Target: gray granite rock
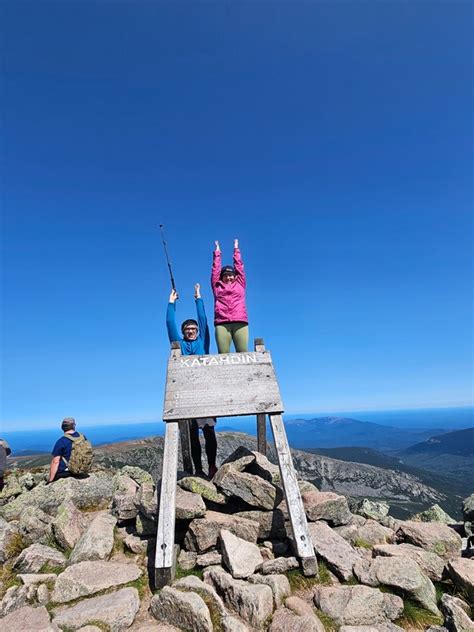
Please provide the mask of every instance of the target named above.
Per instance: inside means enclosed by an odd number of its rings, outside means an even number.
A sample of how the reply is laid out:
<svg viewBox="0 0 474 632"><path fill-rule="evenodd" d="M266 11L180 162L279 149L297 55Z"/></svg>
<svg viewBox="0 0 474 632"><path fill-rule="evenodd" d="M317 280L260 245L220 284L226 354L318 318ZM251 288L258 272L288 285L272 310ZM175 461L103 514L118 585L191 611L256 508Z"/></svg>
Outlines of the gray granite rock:
<svg viewBox="0 0 474 632"><path fill-rule="evenodd" d="M196 556L196 562L197 566L204 567L215 565L220 565L222 562L222 554L216 551L212 551L207 553Z"/></svg>
<svg viewBox="0 0 474 632"><path fill-rule="evenodd" d="M347 499L343 496L330 492L306 492L302 494L302 498L307 518L311 521L323 520L327 522L332 526L337 526L350 523L352 515L348 506Z"/></svg>
<svg viewBox="0 0 474 632"><path fill-rule="evenodd" d="M126 548L137 555L145 554L148 549L148 539L143 539L128 532L123 539L124 544Z"/></svg>
<svg viewBox="0 0 474 632"><path fill-rule="evenodd" d="M269 629L268 627L269 632L324 632L325 629L320 620L313 614L298 615L286 607L281 607L274 613Z"/></svg>
<svg viewBox="0 0 474 632"><path fill-rule="evenodd" d="M450 632L473 632L474 628L474 623L470 617L470 608L464 601L456 597L446 594L444 594L441 600L440 608L444 616L444 623Z"/></svg>
<svg viewBox="0 0 474 632"><path fill-rule="evenodd" d="M348 542L340 536L324 522L316 522L307 524L317 556L324 560L337 577L343 580L347 580L352 577L354 564L359 559L359 555Z"/></svg>
<svg viewBox="0 0 474 632"><path fill-rule="evenodd" d="M285 599L291 595L291 588L288 580L286 576L282 574L276 575L271 575L255 574L248 577L248 583L269 585L272 590L274 599L274 608L280 608L283 604Z"/></svg>
<svg viewBox="0 0 474 632"><path fill-rule="evenodd" d="M196 566L196 562L197 554L196 552L181 550L178 557L178 565L184 570L191 570Z"/></svg>
<svg viewBox="0 0 474 632"><path fill-rule="evenodd" d="M350 507L351 511L354 513L369 519L378 520L389 514L388 513L390 508L389 504L384 501L376 501L365 498L360 500L351 502Z"/></svg>
<svg viewBox="0 0 474 632"><path fill-rule="evenodd" d="M45 584L40 584L37 588L37 593L36 597L39 604L42 605L46 606L50 601L50 592L48 588Z"/></svg>
<svg viewBox="0 0 474 632"><path fill-rule="evenodd" d="M19 523L19 532L25 544L29 545L35 543L46 544L50 541L52 534L52 517L47 514L38 507L25 507L20 516Z"/></svg>
<svg viewBox="0 0 474 632"><path fill-rule="evenodd" d="M14 544L19 535L19 528L17 524L12 524L0 517L0 564L2 564L6 561L14 556Z"/></svg>
<svg viewBox="0 0 474 632"><path fill-rule="evenodd" d="M145 484L149 484L153 485L153 479L150 473L137 466L132 466L126 465L120 469L119 475L125 475L129 477L135 481L139 485Z"/></svg>
<svg viewBox="0 0 474 632"><path fill-rule="evenodd" d="M385 624L398 618L403 610L403 602L400 597L386 593L382 593L377 589L366 586L354 585L356 586L316 587L314 598L316 606L329 616L339 625L366 625Z"/></svg>
<svg viewBox="0 0 474 632"><path fill-rule="evenodd" d="M143 516L149 520L156 520L157 517L158 507L157 491L152 483L143 483L140 487L135 498L135 504L137 509Z"/></svg>
<svg viewBox="0 0 474 632"><path fill-rule="evenodd" d="M62 608L54 611L54 623L61 628L76 630L91 622L100 622L109 627L110 632L122 632L132 625L140 606L139 594L136 588L126 587L113 593L82 600L72 607Z"/></svg>
<svg viewBox="0 0 474 632"><path fill-rule="evenodd" d="M206 512L206 506L201 496L195 493L180 488L182 487L177 486L176 493L176 520L191 520L195 518L200 518L204 516Z"/></svg>
<svg viewBox="0 0 474 632"><path fill-rule="evenodd" d="M103 560L108 558L113 548L114 542L114 530L117 520L115 517L107 513L99 513L93 520L81 537L74 548L68 561L68 565L72 565L84 561Z"/></svg>
<svg viewBox="0 0 474 632"><path fill-rule="evenodd" d="M227 616L222 619L221 624L222 632L250 632L248 627L244 622L237 618L232 616Z"/></svg>
<svg viewBox="0 0 474 632"><path fill-rule="evenodd" d="M185 545L186 549L202 553L216 546L221 529L226 529L238 537L253 543L257 541L259 530L259 524L256 522L228 514L211 511L207 511L204 517L195 519L191 522L185 537Z"/></svg>
<svg viewBox="0 0 474 632"><path fill-rule="evenodd" d="M82 597L91 595L106 589L123 585L136 580L142 575L141 569L133 563L127 563L96 561L85 561L70 566L57 577L51 600L57 603L65 603Z"/></svg>
<svg viewBox="0 0 474 632"><path fill-rule="evenodd" d="M242 539L234 535L229 530L221 529L220 534L220 547L224 564L231 573L234 578L244 578L248 577L255 572L256 567L263 563L263 559L259 547L255 544Z"/></svg>
<svg viewBox="0 0 474 632"><path fill-rule="evenodd" d="M135 501L136 499L139 487L138 483L129 476L124 474L122 474L116 477L116 487L112 499L112 514L119 520L129 520L135 518L138 512Z"/></svg>
<svg viewBox="0 0 474 632"><path fill-rule="evenodd" d="M443 523L406 521L401 523L396 532L396 538L398 542L407 542L413 544L438 555L444 559L449 560L458 557L461 551L462 542L461 537L452 529Z"/></svg>
<svg viewBox="0 0 474 632"><path fill-rule="evenodd" d="M270 587L262 584L250 584L242 580L232 578L232 576L218 567L212 567L204 572L204 579L206 583L211 583L223 600L225 605L236 612L245 621L258 630L263 629L268 619L271 615L273 611L273 594Z"/></svg>
<svg viewBox="0 0 474 632"><path fill-rule="evenodd" d="M4 632L61 632L55 624L50 622L50 616L47 610L44 606L34 607L25 605L3 618L0 623Z"/></svg>
<svg viewBox="0 0 474 632"><path fill-rule="evenodd" d="M0 617L4 617L10 613L18 610L28 603L29 599L29 586L12 586L6 590L5 594L0 602Z"/></svg>
<svg viewBox="0 0 474 632"><path fill-rule="evenodd" d="M177 627L182 631L197 632L213 632L213 628L208 607L201 597L193 592L183 592L170 586L166 586L151 598L150 610L153 615L158 621L167 623Z"/></svg>
<svg viewBox="0 0 474 632"><path fill-rule="evenodd" d="M282 539L286 538L287 534L284 515L282 511L276 508L274 511L260 511L256 510L237 512L239 513L233 514L259 523L259 530L258 539Z"/></svg>
<svg viewBox="0 0 474 632"><path fill-rule="evenodd" d="M61 552L51 547L40 544L33 544L21 552L14 565L14 570L24 573L38 573L43 567L47 565L54 568L64 568L66 564L66 558Z"/></svg>
<svg viewBox="0 0 474 632"><path fill-rule="evenodd" d="M385 624L379 624L375 626L370 625L366 626L351 626L353 625L345 626L341 626L338 632L404 632L404 629L392 623L387 623Z"/></svg>
<svg viewBox="0 0 474 632"><path fill-rule="evenodd" d="M26 574L18 574L17 577L25 586L55 582L57 578L57 575L53 573L30 573Z"/></svg>
<svg viewBox="0 0 474 632"><path fill-rule="evenodd" d="M468 497L463 500L462 510L463 514L464 521L468 521L473 522L474 520L474 493Z"/></svg>
<svg viewBox="0 0 474 632"><path fill-rule="evenodd" d="M454 524L456 521L443 510L438 504L435 504L423 511L415 514L410 518L411 521L432 522L440 522L446 524Z"/></svg>
<svg viewBox="0 0 474 632"><path fill-rule="evenodd" d="M472 604L474 604L474 558L458 558L450 561L448 564L448 571L451 578L456 587L459 591L464 592Z"/></svg>
<svg viewBox="0 0 474 632"><path fill-rule="evenodd" d="M55 539L59 546L66 550L74 548L80 538L87 528L88 522L86 517L74 504L71 499L67 499L59 506L55 517L52 523L52 528Z"/></svg>
<svg viewBox="0 0 474 632"><path fill-rule="evenodd" d="M255 475L244 472L237 472L230 463L221 467L214 477L213 481L217 488L227 496L237 498L242 500L249 505L258 509L271 510L277 505L280 500L281 496L277 496L277 489L273 484Z"/></svg>
<svg viewBox="0 0 474 632"><path fill-rule="evenodd" d="M373 556L400 557L407 557L415 560L423 572L433 581L440 581L443 575L446 561L434 553L408 543L397 544L399 545L389 544L383 544L374 546L373 551Z"/></svg>
<svg viewBox="0 0 474 632"><path fill-rule="evenodd" d="M183 489L200 495L204 499L211 501L216 504L221 505L225 505L228 501L226 496L218 491L216 486L213 482L197 477L186 477L179 480L178 485Z"/></svg>
<svg viewBox="0 0 474 632"><path fill-rule="evenodd" d="M290 570L299 568L299 563L295 557L280 557L273 560L265 561L255 569L258 573L266 575L273 574L279 574L284 573Z"/></svg>
<svg viewBox="0 0 474 632"><path fill-rule="evenodd" d="M187 592L195 592L204 600L211 613L213 612L217 614L219 618L226 617L228 613L225 608L222 600L215 590L212 585L206 583L197 577L190 575L174 582L173 587L179 590Z"/></svg>

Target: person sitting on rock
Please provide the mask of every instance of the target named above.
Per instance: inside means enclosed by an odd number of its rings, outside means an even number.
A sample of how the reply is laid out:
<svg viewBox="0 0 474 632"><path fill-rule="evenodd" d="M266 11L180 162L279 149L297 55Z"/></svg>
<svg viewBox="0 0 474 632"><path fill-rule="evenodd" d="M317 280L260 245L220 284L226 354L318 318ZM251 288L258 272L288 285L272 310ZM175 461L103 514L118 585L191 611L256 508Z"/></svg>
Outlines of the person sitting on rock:
<svg viewBox="0 0 474 632"><path fill-rule="evenodd" d="M51 483L60 479L72 476L78 477L82 477L86 476L90 468L93 458L92 447L90 443L84 435L76 431L76 423L74 418L67 417L62 420L61 428L65 434L55 443L52 453L53 457L51 461L48 483Z"/></svg>
<svg viewBox="0 0 474 632"><path fill-rule="evenodd" d="M0 438L0 493L4 487L4 476L6 468L7 456L11 455L11 450L6 440Z"/></svg>
<svg viewBox="0 0 474 632"><path fill-rule="evenodd" d="M179 297L177 292L173 289L170 294L167 310L166 323L170 342L179 342L182 355L209 355L210 340L209 329L203 301L200 292L200 284L196 283L194 287L194 296L196 303L197 320L191 319L185 320L181 326L182 338L177 329L175 318L176 302ZM214 426L217 420L213 418L191 419L190 432L191 454L196 476L205 477L202 467L201 447L199 437L199 428L203 431L210 478L214 476L217 470L216 464L217 444Z"/></svg>

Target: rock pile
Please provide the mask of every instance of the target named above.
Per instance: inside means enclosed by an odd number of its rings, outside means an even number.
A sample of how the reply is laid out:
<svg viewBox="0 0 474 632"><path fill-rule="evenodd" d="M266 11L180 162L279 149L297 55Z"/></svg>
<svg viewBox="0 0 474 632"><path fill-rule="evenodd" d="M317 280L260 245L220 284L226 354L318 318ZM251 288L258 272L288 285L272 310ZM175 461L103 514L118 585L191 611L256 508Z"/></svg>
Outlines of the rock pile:
<svg viewBox="0 0 474 632"><path fill-rule="evenodd" d="M439 510L427 516L441 516L439 522L422 518L399 522L388 515L388 505L367 500L349 505L345 496L319 490L307 481L298 481L319 566L319 577L305 578L293 553L288 514L281 487L278 468L261 455L241 447L223 464L212 482L189 476L178 481L176 500L177 577L171 585L155 592L152 585L159 490L148 473L136 467L96 471L86 480L65 479L47 486L40 474L10 475L0 501L0 551L1 572L0 627L10 632L77 630L84 632L111 631L156 632L245 632L264 629L270 632L322 632L329 629L344 632L391 632L407 629L458 632L474 631L471 608L474 598L474 560L462 556L462 538Z"/></svg>

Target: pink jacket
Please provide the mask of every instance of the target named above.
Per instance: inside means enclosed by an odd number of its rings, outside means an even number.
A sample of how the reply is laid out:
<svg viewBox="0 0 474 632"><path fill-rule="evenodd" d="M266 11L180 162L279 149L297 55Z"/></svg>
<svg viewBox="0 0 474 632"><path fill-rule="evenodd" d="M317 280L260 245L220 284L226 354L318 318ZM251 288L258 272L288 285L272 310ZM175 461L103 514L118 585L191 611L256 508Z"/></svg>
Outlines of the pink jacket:
<svg viewBox="0 0 474 632"><path fill-rule="evenodd" d="M236 273L235 281L225 284L220 279L220 274L222 266L220 251L214 251L211 278L211 283L215 301L214 316L214 324L216 325L231 322L241 322L248 323L248 317L245 302L245 293L246 281L244 267L239 249L234 249L233 263Z"/></svg>

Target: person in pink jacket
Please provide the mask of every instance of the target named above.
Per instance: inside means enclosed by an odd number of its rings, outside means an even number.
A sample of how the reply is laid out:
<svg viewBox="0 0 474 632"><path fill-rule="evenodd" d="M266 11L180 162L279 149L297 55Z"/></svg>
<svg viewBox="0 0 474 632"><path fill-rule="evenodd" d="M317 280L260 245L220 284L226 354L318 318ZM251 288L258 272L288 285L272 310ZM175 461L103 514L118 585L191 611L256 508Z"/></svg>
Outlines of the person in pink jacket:
<svg viewBox="0 0 474 632"><path fill-rule="evenodd" d="M215 240L215 247L212 266L211 283L215 301L214 320L216 341L219 353L229 353L232 341L237 352L244 352L248 350L248 319L245 298L246 279L238 241L234 239L234 245L233 266L222 266L221 253L219 242Z"/></svg>

